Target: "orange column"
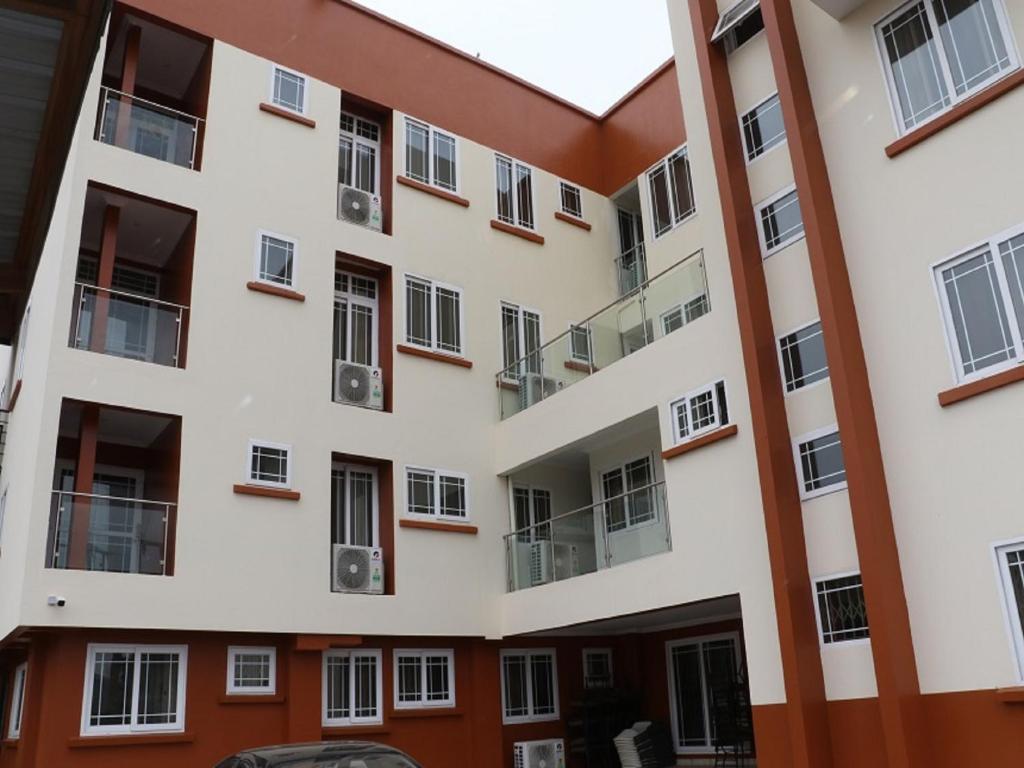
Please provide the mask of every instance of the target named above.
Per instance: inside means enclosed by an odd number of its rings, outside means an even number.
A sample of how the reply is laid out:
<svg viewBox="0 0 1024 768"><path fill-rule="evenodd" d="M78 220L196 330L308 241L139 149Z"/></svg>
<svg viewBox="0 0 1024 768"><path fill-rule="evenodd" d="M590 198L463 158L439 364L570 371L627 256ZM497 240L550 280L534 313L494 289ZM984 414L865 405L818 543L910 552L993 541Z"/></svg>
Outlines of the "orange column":
<svg viewBox="0 0 1024 768"><path fill-rule="evenodd" d="M18 768L31 768L36 765L40 731L42 726L44 683L46 669L48 638L40 635L32 638L27 660L27 674L22 709L21 729L14 764Z"/></svg>
<svg viewBox="0 0 1024 768"><path fill-rule="evenodd" d="M500 660L497 645L481 640L472 640L468 646L471 687L466 718L466 724L469 731L470 757L466 765L479 766L502 766L506 762L503 758L503 729L501 715Z"/></svg>
<svg viewBox="0 0 1024 768"><path fill-rule="evenodd" d="M853 524L870 627L872 652L889 768L906 768L930 764L922 700L899 556L864 351L826 162L790 0L767 0L761 5L805 229L811 269L830 370L830 380L843 450Z"/></svg>
<svg viewBox="0 0 1024 768"><path fill-rule="evenodd" d="M75 468L74 489L75 494L91 494L93 489L93 479L95 474L98 433L99 405L92 403L83 404L80 420L78 440L78 455ZM87 553L91 507L91 498L76 496L70 505L66 505L65 510L73 510L68 545L67 567L73 569L85 569L87 565Z"/></svg>
<svg viewBox="0 0 1024 768"><path fill-rule="evenodd" d="M90 338L90 350L103 353L106 348L106 338L109 309L110 295L105 289L111 288L117 245L120 212L120 208L113 206L107 206L104 212L102 227L97 280L97 285Z"/></svg>
<svg viewBox="0 0 1024 768"><path fill-rule="evenodd" d="M286 736L289 743L320 741L322 736L322 655L320 650L299 650L293 641L288 658L286 701Z"/></svg>
<svg viewBox="0 0 1024 768"><path fill-rule="evenodd" d="M138 68L141 34L141 27L133 26L127 30L124 49L124 57L120 89L126 96L117 101L119 105L115 133L115 145L123 147L127 145L130 132L131 123L132 101L130 97L135 93Z"/></svg>
<svg viewBox="0 0 1024 768"><path fill-rule="evenodd" d="M765 719L754 718L759 754L791 755L791 759L777 764L789 768L829 768L832 764L832 752L820 650L807 558L802 515L765 277L740 138L741 134L724 49L709 42L719 14L715 0L689 0L699 73L701 79L736 303L765 523L785 687L788 734L763 726Z"/></svg>

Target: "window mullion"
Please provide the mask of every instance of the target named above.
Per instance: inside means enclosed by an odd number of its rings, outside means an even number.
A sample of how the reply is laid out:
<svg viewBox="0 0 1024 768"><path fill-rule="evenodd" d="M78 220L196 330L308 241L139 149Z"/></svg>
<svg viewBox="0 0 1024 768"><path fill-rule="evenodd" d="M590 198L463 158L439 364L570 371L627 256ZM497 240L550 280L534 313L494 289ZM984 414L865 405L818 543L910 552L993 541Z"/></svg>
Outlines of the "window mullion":
<svg viewBox="0 0 1024 768"><path fill-rule="evenodd" d="M137 730L139 714L139 701L141 670L141 650L136 649L133 654L133 678L131 710L129 721L129 730Z"/></svg>
<svg viewBox="0 0 1024 768"><path fill-rule="evenodd" d="M926 16L938 54L940 68L943 74L950 103L958 102L961 97L957 95L955 84L949 62L949 55L942 39L941 32L934 10L934 4L937 0L922 0Z"/></svg>
<svg viewBox="0 0 1024 768"><path fill-rule="evenodd" d="M992 258L998 284L999 295L1003 303L1005 317L1010 330L1011 338L1017 357L1017 363L1024 359L1024 329L1020 328L1012 296L1009 287L1010 283L999 247L999 242L991 241L988 245L989 252Z"/></svg>
<svg viewBox="0 0 1024 768"><path fill-rule="evenodd" d="M535 707L533 685L533 655L528 652L525 656L525 661L524 668L526 677L525 684L525 688L527 696L527 717L531 719L535 718L534 705Z"/></svg>
<svg viewBox="0 0 1024 768"><path fill-rule="evenodd" d="M421 675L420 698L420 704L425 706L428 702L428 690L427 686L429 674L428 673L425 653L422 652L418 654Z"/></svg>

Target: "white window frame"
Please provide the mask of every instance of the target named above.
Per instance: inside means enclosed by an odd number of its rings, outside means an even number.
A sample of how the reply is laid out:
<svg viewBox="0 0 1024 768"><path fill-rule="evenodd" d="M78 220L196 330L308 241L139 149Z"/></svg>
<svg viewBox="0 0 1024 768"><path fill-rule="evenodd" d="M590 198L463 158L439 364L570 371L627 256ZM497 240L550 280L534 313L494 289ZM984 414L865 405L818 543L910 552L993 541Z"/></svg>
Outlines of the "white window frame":
<svg viewBox="0 0 1024 768"><path fill-rule="evenodd" d="M511 383L519 383L519 376L527 372L524 365L527 354L536 355L541 367L540 373L543 374L543 364L542 351L545 345L544 339L543 316L540 310L510 301L500 300L499 305L499 349L502 380ZM516 316L516 341L519 353L513 363L517 367L514 375L508 371L513 365L505 366L505 340L503 324L504 312L506 308L515 312ZM540 346L532 353L525 352L526 333L525 328L526 321L525 316L527 312L537 317Z"/></svg>
<svg viewBox="0 0 1024 768"><path fill-rule="evenodd" d="M755 219L762 256L765 259L781 251L790 245L804 239L806 235L806 227L803 221L803 211L801 207L801 227L799 232L792 234L781 240L774 247L769 248L766 240L763 223L762 212L789 194L797 192L795 184L791 184L755 205ZM795 202L800 205L798 193Z"/></svg>
<svg viewBox="0 0 1024 768"><path fill-rule="evenodd" d="M569 182L563 179L559 179L557 190L559 211L565 215L580 221L584 221L582 186ZM565 209L562 192L565 187L576 190L579 200L579 214L571 212Z"/></svg>
<svg viewBox="0 0 1024 768"><path fill-rule="evenodd" d="M382 126L374 120L360 117L342 109L339 115L351 118L353 127L351 131L341 127L339 119L338 134L338 147L340 156L342 138L346 139L352 143L350 168L351 178L343 182L339 180L339 184L355 189L359 189L373 196L379 196L382 187L381 170L381 156L382 152L381 139L384 130ZM355 184L356 180L356 162L358 145L362 145L373 150L374 156L374 190L363 190ZM359 122L374 126L377 130L377 139L374 140L358 134Z"/></svg>
<svg viewBox="0 0 1024 768"><path fill-rule="evenodd" d="M1009 283L998 247L1002 243L1024 234L1024 225L1019 225L1003 231L984 241L976 243L952 256L948 256L930 266L933 277L933 284L946 340L947 352L955 382L964 383L986 378L995 374L1024 364L1024 329L1018 325L1009 288ZM987 366L969 374L965 374L947 295L942 282L942 271L981 255L986 249L993 260L1000 295L1006 315L1015 354L1014 358Z"/></svg>
<svg viewBox="0 0 1024 768"><path fill-rule="evenodd" d="M698 214L698 206L693 181L693 170L689 160L688 143L684 143L664 157L644 172L644 189L642 194L646 197L649 220L649 230L653 240L660 239L692 219ZM681 216L676 209L676 203L671 194L671 170L668 162L680 154L685 155L689 169L688 180L689 193L692 204L692 209ZM672 225L658 233L655 218L654 199L651 188L651 175L660 169L664 171L668 194L669 211L672 221Z"/></svg>
<svg viewBox="0 0 1024 768"><path fill-rule="evenodd" d="M454 285L436 280L419 274L406 272L403 276L403 305L404 309L403 326L403 336L405 344L418 348L461 359L465 359L467 355L465 316L465 295L463 289ZM422 283L428 284L430 288L431 330L430 345L409 339L409 320L408 283L410 279ZM439 289L446 290L457 294L459 307L459 334L460 348L458 352L439 347L439 314L437 310L437 294Z"/></svg>
<svg viewBox="0 0 1024 768"><path fill-rule="evenodd" d="M751 152L753 148L749 145L748 140L745 121L747 116L764 106L774 99L778 101L778 110L782 110L780 94L776 91L757 102L739 115L741 137L747 166L751 165L776 149L787 144L788 138L784 125L781 134L776 134L771 140L782 138L764 149L764 142L759 153L751 157Z"/></svg>
<svg viewBox="0 0 1024 768"><path fill-rule="evenodd" d="M601 505L601 523L608 537L631 533L641 529L659 524L662 518L663 510L654 486L663 481L658 476L658 465L653 454L645 454L601 469L597 474L598 488L600 495L595 506ZM623 486L622 493L618 496L624 504L625 516L624 526L615 530L607 530L608 523L606 507L609 500L604 497L604 482L605 476L617 471L622 478ZM652 493L653 517L639 522L630 522L630 494L639 493L645 487ZM636 490L629 490L626 470L628 466L644 460L647 460L650 471L650 483Z"/></svg>
<svg viewBox="0 0 1024 768"><path fill-rule="evenodd" d="M676 445L690 441L705 434L712 432L728 424L728 406L729 398L727 385L724 378L719 378L709 383L681 394L671 400L669 404L669 414L671 434ZM694 430L692 426L691 402L695 397L711 392L711 400L714 411L714 419L710 424ZM677 413L680 406L685 407L687 415L687 422L691 427L688 434L684 435L680 433ZM722 416L722 405L718 398L720 384L721 386L726 408L726 416L724 422Z"/></svg>
<svg viewBox="0 0 1024 768"><path fill-rule="evenodd" d="M420 119L405 115L404 119L403 144L404 150L402 154L403 175L417 182L426 184L448 193L458 194L461 187L461 158L460 139L455 134L437 127ZM427 131L427 173L428 179L424 181L411 175L408 166L408 127L410 123ZM454 187L450 188L441 184L437 183L435 176L435 134L451 139L454 145Z"/></svg>
<svg viewBox="0 0 1024 768"><path fill-rule="evenodd" d="M276 648L271 646L266 647L246 646L229 646L227 653L227 669L226 692L232 695L276 695ZM268 684L264 686L239 686L235 684L235 666L240 655L267 655L269 667Z"/></svg>
<svg viewBox="0 0 1024 768"><path fill-rule="evenodd" d="M560 719L560 710L557 663L557 654L555 648L523 648L519 649L501 649L499 658L502 705L502 721L504 725L555 721ZM521 716L511 716L507 714L508 708L505 658L524 656L526 660L526 681L527 709L529 714ZM550 656L552 677L552 692L554 713L538 715L534 714L534 696L532 666L533 657Z"/></svg>
<svg viewBox="0 0 1024 768"><path fill-rule="evenodd" d="M602 688L595 686L590 686L587 684L588 678L588 657L593 656L604 656L607 660L607 664L609 673L608 688L614 688L614 682L613 652L610 647L588 647L582 649L583 677L584 690L602 690Z"/></svg>
<svg viewBox="0 0 1024 768"><path fill-rule="evenodd" d="M961 95L957 95L935 13L932 0L924 0L925 14L938 55L939 68L950 104L906 128L900 110L898 93L892 75L882 31L888 23L922 0L910 0L898 4L895 8L885 13L873 26L876 53L886 87L890 113L897 136L901 137L913 132L945 114L962 102L987 89L1020 69L1021 60L1011 21L1003 0L992 0L992 4L1010 61L1008 66L967 90Z"/></svg>
<svg viewBox="0 0 1024 768"><path fill-rule="evenodd" d="M405 465L405 514L408 518L427 520L439 520L456 523L470 523L470 484L469 477L466 473L416 465ZM432 490L433 496L433 513L412 512L411 507L412 500L409 493L409 473L431 474L433 478ZM441 509L441 481L442 477L457 479L463 482L465 502L465 516L457 516L442 514Z"/></svg>
<svg viewBox="0 0 1024 768"><path fill-rule="evenodd" d="M361 306L372 310L371 337L371 367L379 367L379 361L380 312L379 303L381 284L379 279L349 272L344 269L335 269L335 277L340 274L346 277L348 290L334 290L334 305L333 309L337 309L338 301L346 302L346 328L348 336L345 341L346 351L345 362L350 362L352 346L354 325L352 321L353 313L353 306ZM375 298L370 298L351 292L352 278L373 282L375 287Z"/></svg>
<svg viewBox="0 0 1024 768"><path fill-rule="evenodd" d="M553 501L554 495L550 488L524 484L514 483L509 485L510 517L511 531L522 531L523 527L518 526L518 521L516 517L516 491L525 492L527 504L528 527L527 539L520 539L521 533L516 538L526 543L549 540L551 528L550 521L555 514L553 510ZM549 515L545 521L538 521L536 514L535 494L547 494L548 509ZM543 537L538 537L538 532L545 523L547 523L547 535Z"/></svg>
<svg viewBox="0 0 1024 768"><path fill-rule="evenodd" d="M827 375L822 378L810 383L796 386L790 391L786 376L786 372L782 342L786 337L796 334L813 326L821 323L820 317L796 327L776 336L776 349L778 357L780 374L782 379L783 392L786 397L792 396L822 384L830 380L830 369L826 361L826 367ZM823 337L823 329L819 332ZM817 373L817 370L810 373Z"/></svg>
<svg viewBox="0 0 1024 768"><path fill-rule="evenodd" d="M834 423L829 425L798 436L793 441L793 451L795 466L799 488L800 498L805 501L847 489L848 485L846 480L809 491L805 489L806 478L804 477L800 449L802 444L834 434L838 434L841 448L842 441L838 425ZM846 469L844 455L844 474Z"/></svg>
<svg viewBox="0 0 1024 768"><path fill-rule="evenodd" d="M857 576L861 578L861 589L863 593L863 580L861 571L846 571L812 578L812 594L815 610L819 644L820 648L844 647L867 644L871 642L870 631L870 616L866 629L868 636L863 638L835 639L826 643L824 637L824 627L818 591L818 585L825 582Z"/></svg>
<svg viewBox="0 0 1024 768"><path fill-rule="evenodd" d="M1016 551L1024 549L1024 537L1012 540L996 542L992 547L992 551L1001 600L1003 617L1005 622L1012 656L1015 663L1015 683L1024 683L1024 619L1018 615L1013 588L1005 555L1009 551Z"/></svg>
<svg viewBox="0 0 1024 768"><path fill-rule="evenodd" d="M701 658L702 696L705 706L705 733L710 734L710 714L707 710L706 691L704 687L704 644L730 639L733 644L735 666L737 670L742 669L742 650L739 632L728 632L719 634L688 637L665 642L667 689L671 718L671 727L674 753L678 755L696 753L706 754L714 749L709 737L706 745L680 746L680 716L677 708L672 653L675 648L690 646L697 646Z"/></svg>
<svg viewBox="0 0 1024 768"><path fill-rule="evenodd" d="M275 488L288 489L292 487L293 467L293 460L294 456L292 446L288 444L278 443L257 439L249 439L246 455L245 476L247 485ZM256 447L267 448L284 451L286 464L286 481L282 483L268 480L261 480L253 477L252 464L253 452Z"/></svg>
<svg viewBox="0 0 1024 768"><path fill-rule="evenodd" d="M581 325L570 323L568 327L569 361L585 365L593 366L594 341L593 336L592 329L589 323ZM587 354L583 356L577 348L576 337L576 332L585 332L587 339Z"/></svg>
<svg viewBox="0 0 1024 768"><path fill-rule="evenodd" d="M721 12L709 42L713 44L721 40L731 31L759 9L760 5L759 0L738 0ZM747 6L739 13L735 13L742 6Z"/></svg>
<svg viewBox="0 0 1024 768"><path fill-rule="evenodd" d="M382 651L378 649L356 650L343 650L332 649L322 652L322 674L321 678L322 698L322 727L346 727L377 724L383 723L383 672ZM329 718L327 713L328 697L328 662L329 658L345 658L349 666L349 695L350 711L355 710L355 676L354 662L355 658L373 658L376 662L376 693L377 711L375 716L367 717Z"/></svg>
<svg viewBox="0 0 1024 768"><path fill-rule="evenodd" d="M351 532L353 510L349 502L351 487L351 476L353 472L370 475L372 479L371 499L372 505L372 542L369 546L380 547L380 481L377 468L373 466L354 463L332 462L332 484L334 480L333 476L335 472L344 472L343 492L345 496L345 530ZM333 526L335 510L332 500L330 513ZM347 541L344 546L363 546Z"/></svg>
<svg viewBox="0 0 1024 768"><path fill-rule="evenodd" d="M453 708L456 704L456 695L454 649L446 648L438 649L420 648L416 649L402 648L393 650L393 664L392 668L393 686L393 704L395 709L407 710L412 709L424 709ZM425 657L442 657L446 659L448 672L448 697L442 700L427 700L427 668L425 662ZM420 699L416 701L400 701L400 687L399 660L402 656L406 658L417 657L420 662Z"/></svg>
<svg viewBox="0 0 1024 768"><path fill-rule="evenodd" d="M82 736L156 732L184 732L185 724L188 659L188 647L184 645L138 645L116 644L90 644L87 648L87 658L85 666L85 680L82 711L81 732ZM98 653L133 653L133 686L131 708L131 725L109 725L93 726L89 724L91 712L95 660ZM174 653L179 654L176 723L171 726L165 724L141 725L136 723L138 718L140 674L139 664L142 653Z"/></svg>
<svg viewBox="0 0 1024 768"><path fill-rule="evenodd" d="M269 95L268 99L269 103L278 108L293 114L304 116L308 114L310 82L309 76L284 66L272 62L270 69L269 88ZM280 103L275 98L275 88L276 74L278 70L286 74L299 78L303 81L303 101L300 111Z"/></svg>
<svg viewBox="0 0 1024 768"><path fill-rule="evenodd" d="M536 201L536 189L534 183L536 176L536 170L533 166L507 155L495 152L494 156L495 184L495 194L494 203L495 219L506 225L532 232L537 232ZM501 218L498 206L498 188L497 183L498 165L499 159L511 164L512 178L511 197L513 221L509 222ZM530 218L532 224L528 226L522 223L522 215L517 190L517 175L519 167L529 171L530 183L530 201L531 205Z"/></svg>
<svg viewBox="0 0 1024 768"><path fill-rule="evenodd" d="M11 700L8 716L8 724L7 739L16 740L20 738L24 707L25 694L27 682L27 662L23 662L15 668L12 681Z"/></svg>
<svg viewBox="0 0 1024 768"><path fill-rule="evenodd" d="M299 241L295 238L268 230L261 229L257 231L254 259L254 267L253 271L254 279L257 283L293 291L297 289L298 283L299 247ZM279 282L265 278L261 275L262 269L262 248L264 236L291 244L292 248L292 260L291 279L289 283Z"/></svg>

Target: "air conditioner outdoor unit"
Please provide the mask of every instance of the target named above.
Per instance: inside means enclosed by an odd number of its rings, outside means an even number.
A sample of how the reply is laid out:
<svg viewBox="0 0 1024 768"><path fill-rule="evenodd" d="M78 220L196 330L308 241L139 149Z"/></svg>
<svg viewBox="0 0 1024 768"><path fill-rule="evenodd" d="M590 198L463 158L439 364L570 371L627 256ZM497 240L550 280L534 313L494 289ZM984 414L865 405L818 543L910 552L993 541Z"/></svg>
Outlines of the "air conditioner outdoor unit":
<svg viewBox="0 0 1024 768"><path fill-rule="evenodd" d="M381 369L341 360L336 360L334 371L334 401L337 402L381 410L384 404L384 392Z"/></svg>
<svg viewBox="0 0 1024 768"><path fill-rule="evenodd" d="M580 575L581 570L580 567L578 546L574 544L557 543L553 545L554 555L554 576L555 580L562 580L574 577Z"/></svg>
<svg viewBox="0 0 1024 768"><path fill-rule="evenodd" d="M563 739L549 739L532 741L518 742L514 743L514 768L565 768L565 752Z"/></svg>
<svg viewBox="0 0 1024 768"><path fill-rule="evenodd" d="M530 543L529 560L529 570L531 586L549 583L553 578L551 543L545 540Z"/></svg>
<svg viewBox="0 0 1024 768"><path fill-rule="evenodd" d="M382 210L381 199L379 195L372 195L362 190L339 183L338 200L338 218L347 222L363 226L376 231L382 231Z"/></svg>
<svg viewBox="0 0 1024 768"><path fill-rule="evenodd" d="M546 377L541 374L532 372L523 374L519 378L519 389L520 409L522 410L529 407L543 399L552 395L564 387L563 381L550 377Z"/></svg>
<svg viewBox="0 0 1024 768"><path fill-rule="evenodd" d="M384 589L384 567L382 550L378 548L334 544L332 555L332 591L347 593L382 594Z"/></svg>

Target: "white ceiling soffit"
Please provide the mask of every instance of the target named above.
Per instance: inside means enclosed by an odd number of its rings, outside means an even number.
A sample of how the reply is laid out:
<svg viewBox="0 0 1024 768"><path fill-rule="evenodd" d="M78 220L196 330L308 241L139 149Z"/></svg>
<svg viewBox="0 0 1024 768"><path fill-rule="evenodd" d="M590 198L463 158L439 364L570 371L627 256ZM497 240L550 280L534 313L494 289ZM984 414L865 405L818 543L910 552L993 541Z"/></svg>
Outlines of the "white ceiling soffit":
<svg viewBox="0 0 1024 768"><path fill-rule="evenodd" d="M811 0L815 5L830 15L836 20L841 20L854 11L864 5L865 0Z"/></svg>
<svg viewBox="0 0 1024 768"><path fill-rule="evenodd" d="M0 263L13 263L37 151L64 25L60 20L0 8L0 149Z"/></svg>

